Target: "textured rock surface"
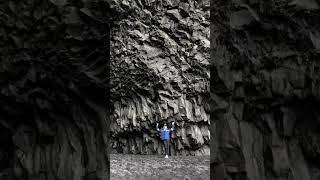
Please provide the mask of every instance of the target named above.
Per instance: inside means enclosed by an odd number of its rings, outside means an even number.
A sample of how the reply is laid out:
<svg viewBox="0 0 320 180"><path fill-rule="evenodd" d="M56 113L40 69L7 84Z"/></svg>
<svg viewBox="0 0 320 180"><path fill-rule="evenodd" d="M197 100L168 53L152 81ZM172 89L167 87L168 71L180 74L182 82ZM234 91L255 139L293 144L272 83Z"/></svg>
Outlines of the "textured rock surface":
<svg viewBox="0 0 320 180"><path fill-rule="evenodd" d="M212 61L210 86L212 110L211 115L212 130L211 177L216 180L228 179L237 180L315 180L320 179L320 155L319 151L320 143L320 116L318 108L320 104L319 83L320 83L319 60L320 24L319 1L313 0L273 1L251 0L247 1L236 0L232 1L211 1L211 45L212 49L211 60Z"/></svg>
<svg viewBox="0 0 320 180"><path fill-rule="evenodd" d="M114 107L111 121L112 147L113 152L124 153L159 154L162 150L160 139L155 130L156 121L162 123L164 118L168 122L176 121L177 127L173 135L172 153L179 154L209 154L209 138L210 140L208 107L206 106L209 95L209 52L210 48L209 35L209 1L205 0L200 1L186 0L134 0L128 1L113 0L113 6L121 15L112 27L111 40L111 80L111 97Z"/></svg>
<svg viewBox="0 0 320 180"><path fill-rule="evenodd" d="M132 155L114 154L110 154L110 179L123 180L148 180L152 179L157 180L187 180L209 180L210 170L209 165L210 161L209 157L205 156L200 156L196 157L192 156L174 156L164 160L163 156L143 155Z"/></svg>
<svg viewBox="0 0 320 180"><path fill-rule="evenodd" d="M108 159L106 150L107 140L107 129L105 110L107 101L106 92L108 81L108 56L109 42L108 19L110 11L106 2L98 1L38 0L31 1L1 1L0 6L0 132L0 180L10 179L55 180L106 179L109 175Z"/></svg>

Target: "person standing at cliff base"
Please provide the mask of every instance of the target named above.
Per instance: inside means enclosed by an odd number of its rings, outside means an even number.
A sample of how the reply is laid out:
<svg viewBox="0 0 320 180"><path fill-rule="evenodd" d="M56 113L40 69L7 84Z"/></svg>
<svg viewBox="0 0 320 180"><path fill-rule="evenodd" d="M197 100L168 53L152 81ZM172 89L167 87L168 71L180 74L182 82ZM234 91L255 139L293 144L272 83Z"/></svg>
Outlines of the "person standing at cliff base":
<svg viewBox="0 0 320 180"><path fill-rule="evenodd" d="M170 145L170 134L172 130L173 132L174 128L174 122L172 122L172 128L168 129L166 124L165 123L162 129L159 129L158 127L158 123L156 124L157 128L157 131L160 132L161 138L164 144L165 150L165 158L168 158Z"/></svg>

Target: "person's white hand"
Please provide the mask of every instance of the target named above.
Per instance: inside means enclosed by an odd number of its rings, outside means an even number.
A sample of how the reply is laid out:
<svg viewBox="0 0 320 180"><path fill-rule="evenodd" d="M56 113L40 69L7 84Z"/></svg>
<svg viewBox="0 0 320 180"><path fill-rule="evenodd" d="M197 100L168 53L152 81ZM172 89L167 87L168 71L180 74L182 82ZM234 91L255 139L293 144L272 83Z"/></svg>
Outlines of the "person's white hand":
<svg viewBox="0 0 320 180"><path fill-rule="evenodd" d="M158 126L158 122L156 125Z"/></svg>
<svg viewBox="0 0 320 180"><path fill-rule="evenodd" d="M172 122L172 125L174 125L174 122Z"/></svg>

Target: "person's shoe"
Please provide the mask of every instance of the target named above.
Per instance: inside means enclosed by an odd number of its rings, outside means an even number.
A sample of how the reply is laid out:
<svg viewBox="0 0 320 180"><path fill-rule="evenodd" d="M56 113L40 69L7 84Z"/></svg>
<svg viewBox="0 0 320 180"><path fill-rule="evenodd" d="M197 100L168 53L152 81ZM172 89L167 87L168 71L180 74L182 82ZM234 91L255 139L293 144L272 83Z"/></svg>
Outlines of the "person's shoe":
<svg viewBox="0 0 320 180"><path fill-rule="evenodd" d="M166 155L165 158L168 158L168 155Z"/></svg>

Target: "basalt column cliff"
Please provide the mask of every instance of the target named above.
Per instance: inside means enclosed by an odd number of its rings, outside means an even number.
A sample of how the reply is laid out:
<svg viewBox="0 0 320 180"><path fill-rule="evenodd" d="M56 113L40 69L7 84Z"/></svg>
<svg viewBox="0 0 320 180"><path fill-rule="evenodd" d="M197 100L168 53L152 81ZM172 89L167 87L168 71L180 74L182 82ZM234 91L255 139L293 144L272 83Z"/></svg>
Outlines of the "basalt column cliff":
<svg viewBox="0 0 320 180"><path fill-rule="evenodd" d="M211 175L213 179L218 180L230 179L235 180L316 180L320 179L320 73L320 25L319 0L292 0L287 1L255 0L235 0L233 1L211 1L211 45L212 49L211 60L211 76L210 85L212 111L211 115L212 131Z"/></svg>
<svg viewBox="0 0 320 180"><path fill-rule="evenodd" d="M111 119L111 148L113 153L154 154L159 154L162 150L160 139L155 129L156 122L159 122L161 127L164 122L170 123L176 121L176 128L172 136L171 153L185 155L209 155L209 128L208 101L209 93L209 52L210 48L209 35L209 1L205 0L197 1L189 0L135 0L127 1L113 0L113 8L121 14L112 26L111 41L111 96L114 107Z"/></svg>

